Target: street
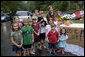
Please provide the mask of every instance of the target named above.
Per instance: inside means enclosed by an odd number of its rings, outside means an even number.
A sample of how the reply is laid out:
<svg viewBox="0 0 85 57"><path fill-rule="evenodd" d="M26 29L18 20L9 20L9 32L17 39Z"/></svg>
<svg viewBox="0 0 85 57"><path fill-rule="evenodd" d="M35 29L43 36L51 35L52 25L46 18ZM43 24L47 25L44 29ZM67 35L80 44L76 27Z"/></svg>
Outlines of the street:
<svg viewBox="0 0 85 57"><path fill-rule="evenodd" d="M12 44L10 40L10 36L11 26L11 22L9 21L10 22L5 22L1 24L1 56L16 56L16 53L12 51ZM35 57L36 56L48 56L48 52L47 49L43 49L41 52L40 50L36 51ZM65 52L65 54L63 55L61 55L59 52L58 56L75 56L77 56L71 53Z"/></svg>

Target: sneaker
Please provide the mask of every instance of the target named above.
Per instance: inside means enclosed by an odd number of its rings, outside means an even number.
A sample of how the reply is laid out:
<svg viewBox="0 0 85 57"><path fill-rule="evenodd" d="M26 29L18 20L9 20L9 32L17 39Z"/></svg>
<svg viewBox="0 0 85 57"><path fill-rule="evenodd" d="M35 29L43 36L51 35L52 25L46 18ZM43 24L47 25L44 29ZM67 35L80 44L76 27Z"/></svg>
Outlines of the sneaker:
<svg viewBox="0 0 85 57"><path fill-rule="evenodd" d="M57 53L56 52L52 53L56 56L57 56Z"/></svg>
<svg viewBox="0 0 85 57"><path fill-rule="evenodd" d="M62 54L64 54L64 51L62 51Z"/></svg>
<svg viewBox="0 0 85 57"><path fill-rule="evenodd" d="M51 56L51 53L47 54L50 56Z"/></svg>

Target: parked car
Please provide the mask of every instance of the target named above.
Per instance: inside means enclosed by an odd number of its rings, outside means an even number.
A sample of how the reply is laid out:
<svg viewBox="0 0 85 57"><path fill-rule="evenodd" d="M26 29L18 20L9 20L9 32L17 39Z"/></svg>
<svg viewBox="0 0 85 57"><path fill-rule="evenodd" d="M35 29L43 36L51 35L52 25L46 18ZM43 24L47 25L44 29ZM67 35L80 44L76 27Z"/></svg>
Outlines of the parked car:
<svg viewBox="0 0 85 57"><path fill-rule="evenodd" d="M3 22L10 21L10 17L9 13L2 13L1 16L1 22Z"/></svg>
<svg viewBox="0 0 85 57"><path fill-rule="evenodd" d="M17 15L20 19L20 22L22 22L24 18L29 18L27 19L31 18L30 12L28 11L17 11L15 15L16 17Z"/></svg>

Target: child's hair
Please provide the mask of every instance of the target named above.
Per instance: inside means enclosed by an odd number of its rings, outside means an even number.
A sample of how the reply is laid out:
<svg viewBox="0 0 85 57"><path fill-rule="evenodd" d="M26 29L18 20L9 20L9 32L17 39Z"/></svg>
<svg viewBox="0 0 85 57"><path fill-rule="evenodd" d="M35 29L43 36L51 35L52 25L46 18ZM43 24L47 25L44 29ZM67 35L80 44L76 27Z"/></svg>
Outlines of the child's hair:
<svg viewBox="0 0 85 57"><path fill-rule="evenodd" d="M54 19L50 17L49 20L53 20Z"/></svg>
<svg viewBox="0 0 85 57"><path fill-rule="evenodd" d="M27 18L23 19L23 23L29 23L29 19L25 19Z"/></svg>
<svg viewBox="0 0 85 57"><path fill-rule="evenodd" d="M45 23L44 26L48 25L47 24L46 21L42 21L41 20L41 24L44 22Z"/></svg>
<svg viewBox="0 0 85 57"><path fill-rule="evenodd" d="M59 19L58 18L57 16L54 16L54 20L55 18Z"/></svg>
<svg viewBox="0 0 85 57"><path fill-rule="evenodd" d="M39 14L43 14L43 11L40 11Z"/></svg>
<svg viewBox="0 0 85 57"><path fill-rule="evenodd" d="M62 30L65 29L65 31L64 35L66 35L66 29L65 28L61 28L60 31L60 35L62 35Z"/></svg>
<svg viewBox="0 0 85 57"><path fill-rule="evenodd" d="M15 31L13 27L14 24L17 24L18 26L18 31L19 29L19 23L14 22L12 25L12 31Z"/></svg>
<svg viewBox="0 0 85 57"><path fill-rule="evenodd" d="M50 4L48 7L48 11L51 7L53 8L52 4L51 6Z"/></svg>
<svg viewBox="0 0 85 57"><path fill-rule="evenodd" d="M34 10L38 12L40 11L38 10Z"/></svg>
<svg viewBox="0 0 85 57"><path fill-rule="evenodd" d="M32 19L29 19L29 22L32 22Z"/></svg>
<svg viewBox="0 0 85 57"><path fill-rule="evenodd" d="M33 15L32 20L36 20L37 18L38 17L34 16Z"/></svg>
<svg viewBox="0 0 85 57"><path fill-rule="evenodd" d="M56 26L53 22L53 24L51 24L51 29L52 27L56 27Z"/></svg>
<svg viewBox="0 0 85 57"><path fill-rule="evenodd" d="M48 22L49 24L49 21L52 21L53 24L53 18L50 17Z"/></svg>
<svg viewBox="0 0 85 57"><path fill-rule="evenodd" d="M13 22L15 22L15 19L18 18L19 20L19 17L18 16L14 16L13 18Z"/></svg>

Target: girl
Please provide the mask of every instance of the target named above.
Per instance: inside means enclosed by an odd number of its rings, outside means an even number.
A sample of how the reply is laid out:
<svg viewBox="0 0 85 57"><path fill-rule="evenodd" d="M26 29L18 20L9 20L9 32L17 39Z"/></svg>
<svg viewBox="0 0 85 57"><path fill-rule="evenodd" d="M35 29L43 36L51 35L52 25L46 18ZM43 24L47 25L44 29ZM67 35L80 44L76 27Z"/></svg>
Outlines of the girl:
<svg viewBox="0 0 85 57"><path fill-rule="evenodd" d="M59 27L62 23L60 19L59 21L57 17L54 17L54 24L56 25L56 29L59 33Z"/></svg>
<svg viewBox="0 0 85 57"><path fill-rule="evenodd" d="M19 28L20 30L23 26L23 23L21 22L20 21L18 16L14 16L13 21L14 22L19 23Z"/></svg>
<svg viewBox="0 0 85 57"><path fill-rule="evenodd" d="M59 38L59 34L58 33L55 29L56 24L55 26L55 24L51 24L51 29L47 35L49 40L49 56L51 56L52 48L53 50L53 54L56 56L57 55L55 51L56 49L56 43L58 42L57 38Z"/></svg>
<svg viewBox="0 0 85 57"><path fill-rule="evenodd" d="M46 22L44 21L42 21L40 27L41 28L40 35L40 42L41 44L40 49L42 45L45 49L46 47L45 45L44 47L45 39L45 30Z"/></svg>
<svg viewBox="0 0 85 57"><path fill-rule="evenodd" d="M66 41L68 38L68 36L66 34L66 29L64 28L63 27L60 31L60 35L59 44L60 50L62 53L63 55L64 53L64 49L66 46Z"/></svg>
<svg viewBox="0 0 85 57"><path fill-rule="evenodd" d="M29 27L29 20L28 19L24 19L23 21L24 25L21 29L23 36L23 42L24 52L24 56L26 56L26 49L29 49L29 53L34 55L35 53L32 52L31 48L32 44L34 41L33 33L33 29L30 25Z"/></svg>
<svg viewBox="0 0 85 57"><path fill-rule="evenodd" d="M12 44L13 42L13 51L16 51L16 56L21 56L21 49L23 42L22 33L19 29L19 27L18 23L13 23L12 26L11 39Z"/></svg>

